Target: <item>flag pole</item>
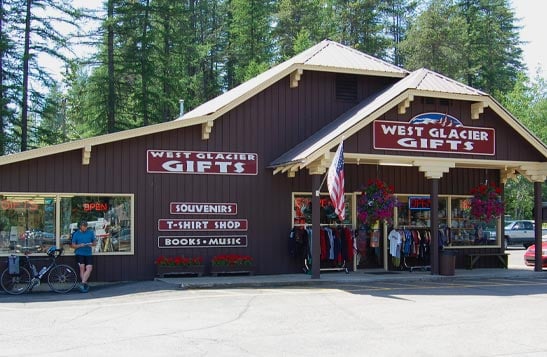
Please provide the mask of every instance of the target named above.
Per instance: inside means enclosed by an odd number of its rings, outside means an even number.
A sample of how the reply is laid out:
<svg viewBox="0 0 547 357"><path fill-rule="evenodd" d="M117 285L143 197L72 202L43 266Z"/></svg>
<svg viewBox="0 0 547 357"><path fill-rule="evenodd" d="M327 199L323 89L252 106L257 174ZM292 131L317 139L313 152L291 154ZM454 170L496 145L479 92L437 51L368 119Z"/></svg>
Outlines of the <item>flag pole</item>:
<svg viewBox="0 0 547 357"><path fill-rule="evenodd" d="M323 185L324 185L326 178L327 180L328 173L327 171L323 177L323 178L319 187L315 192L316 197L317 196L320 196L320 192Z"/></svg>

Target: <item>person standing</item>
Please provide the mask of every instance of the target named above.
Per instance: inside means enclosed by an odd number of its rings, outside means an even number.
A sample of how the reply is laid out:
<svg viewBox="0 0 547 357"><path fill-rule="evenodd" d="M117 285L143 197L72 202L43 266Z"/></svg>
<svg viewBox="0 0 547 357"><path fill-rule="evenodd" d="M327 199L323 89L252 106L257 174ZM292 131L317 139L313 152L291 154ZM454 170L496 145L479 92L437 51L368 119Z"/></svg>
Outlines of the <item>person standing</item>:
<svg viewBox="0 0 547 357"><path fill-rule="evenodd" d="M97 244L94 231L92 230L88 230L88 224L85 220L79 223L79 229L73 233L71 246L75 249L76 260L79 266L81 282L80 289L81 292L89 292L88 280L91 274L93 267L92 247L93 247Z"/></svg>

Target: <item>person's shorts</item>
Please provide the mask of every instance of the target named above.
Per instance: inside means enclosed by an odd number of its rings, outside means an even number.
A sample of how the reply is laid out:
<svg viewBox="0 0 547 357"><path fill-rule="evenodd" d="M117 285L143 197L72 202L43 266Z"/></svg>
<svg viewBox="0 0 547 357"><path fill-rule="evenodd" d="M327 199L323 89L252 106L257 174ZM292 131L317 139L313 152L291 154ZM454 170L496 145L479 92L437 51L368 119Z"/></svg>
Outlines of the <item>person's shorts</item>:
<svg viewBox="0 0 547 357"><path fill-rule="evenodd" d="M91 256L76 255L76 260L78 264L84 264L85 266L89 265L93 265L93 257Z"/></svg>

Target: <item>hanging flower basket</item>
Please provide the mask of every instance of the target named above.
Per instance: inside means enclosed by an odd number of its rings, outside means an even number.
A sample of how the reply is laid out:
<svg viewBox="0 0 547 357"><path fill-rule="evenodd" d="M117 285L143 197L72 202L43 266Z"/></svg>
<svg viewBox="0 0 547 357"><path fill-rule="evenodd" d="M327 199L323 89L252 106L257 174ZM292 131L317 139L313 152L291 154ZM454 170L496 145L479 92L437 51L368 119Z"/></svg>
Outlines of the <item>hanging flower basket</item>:
<svg viewBox="0 0 547 357"><path fill-rule="evenodd" d="M369 180L367 186L363 187L361 195L358 197L357 204L358 218L362 223L370 226L374 224L375 222L383 220L392 221L393 213L394 209L398 202L394 194L394 190L393 186L389 185L378 179L374 180Z"/></svg>
<svg viewBox="0 0 547 357"><path fill-rule="evenodd" d="M494 182L489 184L485 183L471 189L471 207L470 214L474 219L488 223L500 217L504 212L504 204L501 198L501 188L497 187Z"/></svg>

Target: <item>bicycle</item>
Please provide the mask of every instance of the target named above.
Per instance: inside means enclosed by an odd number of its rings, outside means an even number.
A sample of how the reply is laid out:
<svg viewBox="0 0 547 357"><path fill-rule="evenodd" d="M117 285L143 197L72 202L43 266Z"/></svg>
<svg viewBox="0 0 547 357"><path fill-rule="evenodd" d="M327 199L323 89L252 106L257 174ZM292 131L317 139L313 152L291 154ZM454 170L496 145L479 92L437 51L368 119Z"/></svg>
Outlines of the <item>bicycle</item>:
<svg viewBox="0 0 547 357"><path fill-rule="evenodd" d="M18 295L27 292L40 285L41 279L47 275L47 282L51 290L57 293L66 293L72 290L76 285L78 281L78 276L74 268L64 264L57 264L56 259L63 254L64 249L53 246L48 249L47 254L50 258L49 264L44 266L39 272L31 260L29 251L25 251L22 261L19 261L18 272L10 271L9 265L2 273L0 280L1 287L9 294Z"/></svg>

